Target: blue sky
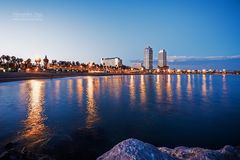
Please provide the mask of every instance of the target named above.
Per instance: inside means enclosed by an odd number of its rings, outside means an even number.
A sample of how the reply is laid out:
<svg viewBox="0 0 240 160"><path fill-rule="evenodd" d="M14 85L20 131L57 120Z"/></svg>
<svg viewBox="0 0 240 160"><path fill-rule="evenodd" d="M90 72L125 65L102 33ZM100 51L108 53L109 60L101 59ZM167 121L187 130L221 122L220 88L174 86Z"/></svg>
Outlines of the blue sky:
<svg viewBox="0 0 240 160"><path fill-rule="evenodd" d="M4 1L0 0L0 54L8 54L26 58L47 55L50 59L65 60L77 60L81 62L85 62L94 61L99 63L101 57L120 56L126 64L130 64L130 60L143 59L143 48L149 45L154 49L154 57L157 58L157 53L161 48L165 48L170 56L202 57L217 56L233 56L240 55L240 0L207 0L167 0L163 1L159 0L89 0L81 1L67 0L63 1L31 0L8 0Z"/></svg>

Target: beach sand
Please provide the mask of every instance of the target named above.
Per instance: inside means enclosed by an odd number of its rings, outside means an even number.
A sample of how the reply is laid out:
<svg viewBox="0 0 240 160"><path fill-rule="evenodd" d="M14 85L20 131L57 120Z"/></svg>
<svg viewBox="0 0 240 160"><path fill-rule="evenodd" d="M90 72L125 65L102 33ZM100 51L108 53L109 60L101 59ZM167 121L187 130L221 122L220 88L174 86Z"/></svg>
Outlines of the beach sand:
<svg viewBox="0 0 240 160"><path fill-rule="evenodd" d="M111 75L113 74L101 73L89 73L65 72L56 73L42 72L33 72L29 73L21 72L6 72L4 73L0 73L0 82L18 81L21 80L39 79L43 79L60 78L67 77L84 76L98 76Z"/></svg>

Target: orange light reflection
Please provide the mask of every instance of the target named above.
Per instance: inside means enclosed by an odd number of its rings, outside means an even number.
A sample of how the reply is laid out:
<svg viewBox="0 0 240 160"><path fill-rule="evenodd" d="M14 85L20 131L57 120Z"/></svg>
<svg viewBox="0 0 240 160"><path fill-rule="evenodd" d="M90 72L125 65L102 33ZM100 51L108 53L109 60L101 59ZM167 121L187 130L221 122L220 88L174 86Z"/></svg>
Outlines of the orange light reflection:
<svg viewBox="0 0 240 160"><path fill-rule="evenodd" d="M45 126L44 121L48 118L44 115L44 111L45 93L45 81L32 80L27 82L28 87L29 85L28 104L28 111L26 120L24 122L24 129L22 133L20 134L19 139L21 140L28 141L28 143L27 147L31 147L38 146L38 144L42 143L47 140L48 136L48 128Z"/></svg>

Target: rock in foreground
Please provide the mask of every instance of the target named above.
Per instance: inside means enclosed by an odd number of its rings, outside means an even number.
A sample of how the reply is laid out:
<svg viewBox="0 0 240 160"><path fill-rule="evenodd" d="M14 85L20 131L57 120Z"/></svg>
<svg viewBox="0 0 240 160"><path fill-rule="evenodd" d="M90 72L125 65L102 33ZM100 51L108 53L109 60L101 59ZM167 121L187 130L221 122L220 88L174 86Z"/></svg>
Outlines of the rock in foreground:
<svg viewBox="0 0 240 160"><path fill-rule="evenodd" d="M230 146L226 146L223 148L219 150L212 150L200 148L195 148L179 147L172 149L170 149L165 147L157 148L151 144L145 143L136 139L128 139L121 142L115 146L109 151L105 153L96 160L240 160L240 149Z"/></svg>
<svg viewBox="0 0 240 160"><path fill-rule="evenodd" d="M26 150L25 147L21 146L19 143L15 142L9 142L5 147L3 152L1 153L0 154L0 160L55 160L55 159L47 155L43 154L39 154L31 152Z"/></svg>

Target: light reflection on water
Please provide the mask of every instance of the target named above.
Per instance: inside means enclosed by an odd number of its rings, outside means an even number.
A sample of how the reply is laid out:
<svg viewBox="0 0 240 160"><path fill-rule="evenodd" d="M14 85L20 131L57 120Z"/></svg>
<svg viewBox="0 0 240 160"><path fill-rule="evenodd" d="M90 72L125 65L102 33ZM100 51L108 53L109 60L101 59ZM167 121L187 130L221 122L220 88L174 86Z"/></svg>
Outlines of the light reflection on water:
<svg viewBox="0 0 240 160"><path fill-rule="evenodd" d="M146 102L146 97L147 99L146 94L146 90L145 77L146 76L142 75L140 77L140 84L139 82L140 90L140 101L142 105L143 103L143 106Z"/></svg>
<svg viewBox="0 0 240 160"><path fill-rule="evenodd" d="M226 76L225 73L222 77L222 82L223 86L222 84L223 94L227 94L227 89L226 80Z"/></svg>
<svg viewBox="0 0 240 160"><path fill-rule="evenodd" d="M192 97L192 86L191 79L191 75L187 75L187 95L189 99L189 101Z"/></svg>
<svg viewBox="0 0 240 160"><path fill-rule="evenodd" d="M56 80L55 83L55 98L59 98L60 96L60 89L61 81L60 80Z"/></svg>
<svg viewBox="0 0 240 160"><path fill-rule="evenodd" d="M129 90L130 100L132 102L130 102L132 105L135 104L136 97L135 84L135 80L133 75L130 76Z"/></svg>
<svg viewBox="0 0 240 160"><path fill-rule="evenodd" d="M86 145L90 148L97 148L97 154L104 153L104 147L111 147L121 140L131 137L137 138L152 143L157 146L170 146L174 147L179 145L213 147L227 144L240 143L236 138L240 134L239 117L240 111L238 99L240 95L240 77L234 76L194 75L132 75L128 76L111 76L89 77L81 77L45 80L34 80L17 82L5 83L0 84L0 97L4 102L0 104L0 126L4 126L0 135L0 141L2 141L1 136L5 138L9 130L12 130L19 133L15 138L30 148L47 144L53 135L68 137L71 140L65 140L55 146L59 147L71 144L80 148L87 148ZM86 155L96 154L95 151L86 149ZM11 123L16 125L4 125ZM79 128L81 132L77 132Z"/></svg>
<svg viewBox="0 0 240 160"><path fill-rule="evenodd" d="M26 86L28 90L27 95L26 94L28 104L27 109L27 117L23 122L24 129L23 130L18 137L21 142L22 140L27 142L27 147L34 147L34 146L47 140L48 136L48 129L44 122L47 118L44 114L45 93L45 81L32 80L31 81L27 81ZM20 88L23 89L27 89L25 88Z"/></svg>
<svg viewBox="0 0 240 160"><path fill-rule="evenodd" d="M68 93L67 91L68 95L68 100L71 101L73 92L73 80L71 79L70 78L67 82Z"/></svg>
<svg viewBox="0 0 240 160"><path fill-rule="evenodd" d="M202 76L202 95L204 99L207 95L207 91L206 80L206 76L204 73Z"/></svg>
<svg viewBox="0 0 240 160"><path fill-rule="evenodd" d="M162 88L161 79L160 75L157 75L156 80L156 93L157 97L156 98L158 103L160 103L162 99Z"/></svg>
<svg viewBox="0 0 240 160"><path fill-rule="evenodd" d="M83 80L81 79L77 79L77 93L79 106L81 107L83 103L83 90L84 92L83 87Z"/></svg>
<svg viewBox="0 0 240 160"><path fill-rule="evenodd" d="M166 85L167 89L166 87L167 98L168 102L170 102L171 104L172 100L172 86L171 79L171 75L167 75L167 84Z"/></svg>
<svg viewBox="0 0 240 160"><path fill-rule="evenodd" d="M99 88L99 83L94 83L93 79L92 77L88 77L87 84L87 113L86 124L86 128L92 128L95 122L99 119L98 116L96 103L94 95L94 90L95 92L94 88L95 90L96 88L96 93L100 93L98 92Z"/></svg>
<svg viewBox="0 0 240 160"><path fill-rule="evenodd" d="M182 98L181 91L181 75L177 75L177 87L176 85L177 91L177 96L179 100Z"/></svg>
<svg viewBox="0 0 240 160"><path fill-rule="evenodd" d="M209 83L209 94L212 95L213 91L213 84L212 79L212 75L209 75L209 81L208 79Z"/></svg>

